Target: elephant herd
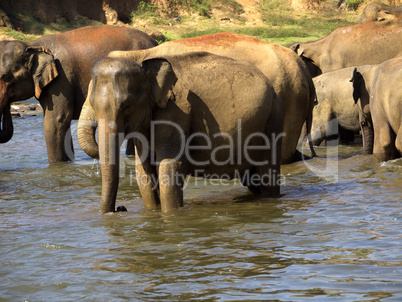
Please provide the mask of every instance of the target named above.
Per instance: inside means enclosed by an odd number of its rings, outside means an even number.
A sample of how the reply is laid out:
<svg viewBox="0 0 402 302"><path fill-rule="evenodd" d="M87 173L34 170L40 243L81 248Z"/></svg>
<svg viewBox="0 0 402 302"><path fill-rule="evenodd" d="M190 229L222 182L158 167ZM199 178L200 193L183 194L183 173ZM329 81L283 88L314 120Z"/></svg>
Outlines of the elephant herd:
<svg viewBox="0 0 402 302"><path fill-rule="evenodd" d="M363 136L363 154L373 154L376 159L383 161L398 158L402 153L402 68L402 20L398 14L399 18L361 23L343 27L337 29L329 35L317 41L292 45L291 48L301 57L308 67L313 79L316 90L318 104L313 111L314 118L311 133L313 144L317 145L327 138L325 134L334 132L327 128L330 120L337 118L341 135L346 131L356 132L360 130Z"/></svg>
<svg viewBox="0 0 402 302"><path fill-rule="evenodd" d="M328 122L336 117L341 129L352 131L362 130L364 154L372 153L380 160L388 160L402 156L402 56L402 25L400 19L367 21L339 28L326 37L314 42L296 44L288 48L244 35L229 33L212 34L194 38L166 42L159 45L148 35L138 30L111 26L91 26L56 35L46 36L33 42L5 41L0 43L0 144L9 141L14 134L9 103L36 96L44 110L44 128L49 162L69 161L74 157L70 128L71 120L78 119L78 139L82 148L89 156L100 159L102 180L101 213L114 212L119 180L119 150L124 139L129 139L135 146L136 180L147 209L160 207L164 213L183 205L183 184L186 176L237 178L253 193L265 196L278 196L280 192L280 175L281 165L308 158L297 149L303 126L310 140L311 156L315 156L313 145L324 141Z"/></svg>

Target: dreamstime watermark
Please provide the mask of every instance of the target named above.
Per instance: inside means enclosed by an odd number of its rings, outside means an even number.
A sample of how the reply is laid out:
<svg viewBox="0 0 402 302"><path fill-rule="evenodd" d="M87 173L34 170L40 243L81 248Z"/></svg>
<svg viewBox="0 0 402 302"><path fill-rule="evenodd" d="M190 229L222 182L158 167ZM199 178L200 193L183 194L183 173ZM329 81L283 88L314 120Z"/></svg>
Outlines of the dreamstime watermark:
<svg viewBox="0 0 402 302"><path fill-rule="evenodd" d="M169 121L154 121L150 123L149 138L142 133L136 132L126 134L113 131L118 126L113 122L100 121L98 130L107 135L109 144L103 147L109 149L100 151L110 156L101 158L100 163L116 164L117 157L115 151L119 152L120 163L119 178L130 177L130 184L138 183L148 186L180 184L186 185L188 180L182 173L176 172L172 175L166 175L162 177L151 174L137 175L135 171L136 161L134 157L120 156L122 142L128 139L134 139L137 146L141 146L137 159L141 162L148 162L153 166L168 165L175 162L185 162L193 168L193 176L197 179L195 184L222 185L228 185L241 183L253 186L266 185L282 185L285 181L285 177L279 174L276 168L280 160L278 145L286 134L282 133L268 135L262 132L246 133L242 126L242 121L238 120L234 134L220 132L209 136L204 132L197 132L187 135L180 125ZM318 161L303 160L304 165L313 173L329 182L338 182L338 149L333 141L327 141L327 156L320 156ZM338 134L338 124L336 118L328 123L325 136L329 137ZM228 167L228 173L207 173L205 168L211 165L218 167ZM161 150L162 148L169 156L163 159L153 156L152 150ZM264 168L264 173L251 172L251 167ZM306 153L306 146L302 145L302 153ZM243 168L248 165L250 169Z"/></svg>

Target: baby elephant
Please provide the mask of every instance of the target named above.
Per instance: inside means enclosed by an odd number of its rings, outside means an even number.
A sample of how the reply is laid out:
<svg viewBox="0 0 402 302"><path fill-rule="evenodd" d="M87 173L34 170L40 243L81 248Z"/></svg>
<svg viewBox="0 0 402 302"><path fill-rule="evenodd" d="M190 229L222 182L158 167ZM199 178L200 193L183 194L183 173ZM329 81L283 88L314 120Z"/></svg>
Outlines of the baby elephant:
<svg viewBox="0 0 402 302"><path fill-rule="evenodd" d="M283 114L280 101L263 73L251 64L204 52L195 52L187 54L145 58L141 63L124 57L106 57L94 65L88 95L79 120L78 133L80 144L88 155L101 158L102 188L101 213L115 212L115 203L119 179L119 148L124 136L134 137L136 142L136 178L146 208L154 208L160 203L163 213L183 205L183 186L186 175L208 178L240 179L252 192L268 196L278 195L280 188L279 178L280 172L281 136ZM99 149L95 139L95 131L98 124Z"/></svg>
<svg viewBox="0 0 402 302"><path fill-rule="evenodd" d="M354 90L353 96L359 107L359 112L360 122L362 129L364 146L365 144L369 150L373 146L373 154L376 159L380 161L385 161L401 157L402 153L402 91L401 87L402 79L402 57L398 57L384 62L376 67L376 69L371 81L370 77L366 77L360 73L358 67L354 72L352 78ZM370 84L370 94L365 93L365 87Z"/></svg>
<svg viewBox="0 0 402 302"><path fill-rule="evenodd" d="M313 108L313 118L311 134L313 145L319 145L323 140L327 140L339 135L340 140L346 140L350 132L352 133L351 138L353 138L355 133L360 131L359 113L358 106L353 106L353 87L349 81L355 67L351 67L325 73L313 79L316 90L318 104ZM370 83L377 69L378 65L361 65L358 69L363 78ZM360 88L360 93L366 95L370 94L370 85L364 85L363 82Z"/></svg>

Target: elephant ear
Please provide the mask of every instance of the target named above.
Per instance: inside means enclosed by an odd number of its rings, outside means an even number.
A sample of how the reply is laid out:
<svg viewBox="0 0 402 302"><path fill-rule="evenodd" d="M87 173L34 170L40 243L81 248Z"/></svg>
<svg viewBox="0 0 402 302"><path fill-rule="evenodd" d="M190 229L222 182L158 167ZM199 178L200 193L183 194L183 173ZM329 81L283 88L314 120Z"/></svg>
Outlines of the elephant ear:
<svg viewBox="0 0 402 302"><path fill-rule="evenodd" d="M35 97L39 100L43 88L48 85L51 81L57 77L58 73L54 59L53 55L50 50L42 46L38 47L30 47L26 48L25 52L28 57L28 67L31 73L33 80L35 88Z"/></svg>
<svg viewBox="0 0 402 302"><path fill-rule="evenodd" d="M350 80L353 84L353 98L356 105L358 101L361 97L361 86L363 78L363 77L360 72L357 71L357 68L354 68L352 74L352 76Z"/></svg>
<svg viewBox="0 0 402 302"><path fill-rule="evenodd" d="M171 94L170 93L172 88L176 82L177 78L169 61L163 58L158 57L154 58L147 59L142 62L142 67L145 71L147 77L151 87L151 96L154 101L159 107L164 108L166 107Z"/></svg>
<svg viewBox="0 0 402 302"><path fill-rule="evenodd" d="M297 55L301 57L302 56L304 52L304 48L299 44L295 44L291 46L290 49L294 51Z"/></svg>

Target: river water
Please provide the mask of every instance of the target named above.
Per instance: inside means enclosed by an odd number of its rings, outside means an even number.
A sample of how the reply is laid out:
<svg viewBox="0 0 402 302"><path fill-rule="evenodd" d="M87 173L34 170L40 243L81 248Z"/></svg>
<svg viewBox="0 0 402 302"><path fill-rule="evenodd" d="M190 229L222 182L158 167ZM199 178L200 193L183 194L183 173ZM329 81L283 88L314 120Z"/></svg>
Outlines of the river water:
<svg viewBox="0 0 402 302"><path fill-rule="evenodd" d="M133 160L122 155L122 174L118 197L118 205L125 205L129 212L100 215L100 168L98 163L85 155L75 139L76 161L48 166L43 131L42 115L14 119L15 135L11 141L0 146L0 301L195 301L248 301L263 300L288 301L402 301L402 221L401 217L402 177L402 159L379 164L370 156L361 156L361 145L317 148L320 158L283 166L283 197L276 199L260 199L248 194L246 189L235 182L206 182L191 177L185 191L185 206L172 215L166 215L145 209L132 175ZM73 137L77 129L74 122Z"/></svg>

